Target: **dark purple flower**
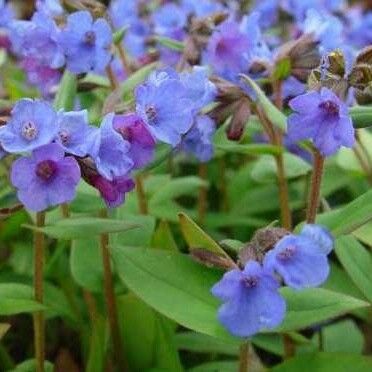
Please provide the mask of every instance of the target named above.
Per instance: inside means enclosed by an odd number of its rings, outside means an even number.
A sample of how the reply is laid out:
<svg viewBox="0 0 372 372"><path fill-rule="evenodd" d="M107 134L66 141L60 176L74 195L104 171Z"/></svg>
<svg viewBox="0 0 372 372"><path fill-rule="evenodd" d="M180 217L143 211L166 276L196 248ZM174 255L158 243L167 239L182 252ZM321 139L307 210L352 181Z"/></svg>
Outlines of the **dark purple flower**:
<svg viewBox="0 0 372 372"><path fill-rule="evenodd" d="M67 18L67 24L61 32L59 40L66 56L67 68L72 72L76 74L93 71L97 73L102 73L110 61L112 56L110 50L112 39L112 33L109 25L105 19L101 18L94 21L91 15L88 11L80 11L72 14Z"/></svg>
<svg viewBox="0 0 372 372"><path fill-rule="evenodd" d="M81 111L65 112L59 112L57 121L58 129L58 133L56 137L56 142L68 153L81 157L95 153L99 144L99 131L97 128L93 127L88 124L88 113L85 109Z"/></svg>
<svg viewBox="0 0 372 372"><path fill-rule="evenodd" d="M7 152L14 153L19 153L33 150L52 141L57 133L59 127L56 125L57 115L53 108L48 103L38 100L22 99L17 102L12 111L7 125L0 127L0 141L3 147Z"/></svg>
<svg viewBox="0 0 372 372"><path fill-rule="evenodd" d="M275 328L283 321L286 310L286 305L285 301L278 291L279 284L270 271L261 266L257 261L249 261L246 265L243 271L236 269L227 272L219 282L213 286L211 290L212 294L222 300L224 303L220 308L218 312L218 319L233 335L241 337L250 337L262 330L271 329Z"/></svg>
<svg viewBox="0 0 372 372"><path fill-rule="evenodd" d="M202 162L208 162L213 156L214 150L212 140L214 134L216 129L214 121L209 117L205 115L197 117L194 125L190 131L186 135L182 142L182 146L183 150L196 156L196 158Z"/></svg>
<svg viewBox="0 0 372 372"><path fill-rule="evenodd" d="M174 71L170 70L157 71L151 74L145 84L138 86L135 93L136 99L136 110L139 115L144 121L152 134L156 139L175 146L180 142L182 136L191 128L193 120L193 103L189 97L189 92L181 81L178 74Z"/></svg>
<svg viewBox="0 0 372 372"><path fill-rule="evenodd" d="M108 180L103 177L98 175L91 180L92 185L99 191L101 196L104 200L106 204L109 208L114 208L120 206L124 202L125 198L125 193L129 192L135 188L135 184L131 178L125 177L119 177L112 180Z"/></svg>
<svg viewBox="0 0 372 372"><path fill-rule="evenodd" d="M53 19L49 17L44 13L40 12L36 12L30 21L20 21L18 20L11 22L9 35L12 43L12 47L16 54L26 58L31 58L37 61L40 65L47 66L54 69L62 67L65 63L65 59L62 48L58 42L59 30Z"/></svg>
<svg viewBox="0 0 372 372"><path fill-rule="evenodd" d="M27 209L37 212L47 209L49 207L58 205L62 203L69 202L74 199L77 185L80 179L80 169L76 160L72 157L66 157L62 148L57 144L48 144L33 151L31 156L17 159L13 164L11 172L11 182L17 189L17 198L24 204Z"/></svg>
<svg viewBox="0 0 372 372"><path fill-rule="evenodd" d="M277 272L283 279L285 284L295 289L300 289L319 286L326 281L329 273L329 265L327 256L333 248L333 240L328 231L316 225L306 225L298 236L291 234L284 237L275 245L274 249L269 251L264 258L264 267L270 270Z"/></svg>
<svg viewBox="0 0 372 372"><path fill-rule="evenodd" d="M113 126L116 131L121 134L124 140L130 143L130 148L128 155L134 162L133 168L136 169L146 166L153 158L155 146L155 141L142 119L136 114L128 114L126 115L115 115L113 122Z"/></svg>
<svg viewBox="0 0 372 372"><path fill-rule="evenodd" d="M134 163L129 154L131 146L129 142L123 138L121 134L114 129L113 123L115 115L112 113L105 116L101 125L98 142L98 146L95 146L95 152L91 154L99 173L108 180L112 180L119 177L126 176L133 167Z"/></svg>
<svg viewBox="0 0 372 372"><path fill-rule="evenodd" d="M296 141L307 139L312 139L316 147L323 156L329 156L337 152L341 146L352 147L355 141L353 124L348 112L347 106L330 90L326 88L322 88L320 92L312 91L299 96L290 101L289 105L295 112L288 117L288 136L291 140Z"/></svg>

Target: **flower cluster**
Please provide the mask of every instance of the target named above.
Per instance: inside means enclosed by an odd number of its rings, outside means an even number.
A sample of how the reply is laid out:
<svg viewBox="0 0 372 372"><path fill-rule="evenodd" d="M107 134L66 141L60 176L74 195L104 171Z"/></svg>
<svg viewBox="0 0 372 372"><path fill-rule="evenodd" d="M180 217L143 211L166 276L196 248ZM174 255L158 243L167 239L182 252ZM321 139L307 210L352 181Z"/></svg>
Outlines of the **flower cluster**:
<svg viewBox="0 0 372 372"><path fill-rule="evenodd" d="M81 175L85 181L97 188L109 207L116 207L124 201L124 194L135 187L129 173L147 166L152 161L157 140L170 144L175 147L187 149L203 161L209 160L214 152L210 141L214 130L214 122L208 117L199 113L201 109L213 101L217 88L208 80L207 70L196 67L192 71L179 74L172 70L155 71L144 84L138 87L136 91L137 111L124 114L110 113L104 116L99 128L89 125L87 111L57 112L45 101L26 99L21 99L14 107L7 125L0 127L0 139L2 156L8 153L22 154L31 153L31 157L24 157L14 161L11 178L13 185L17 188L19 200L30 210L39 211L55 205L72 201ZM195 132L203 134L195 139Z"/></svg>
<svg viewBox="0 0 372 372"><path fill-rule="evenodd" d="M241 337L249 337L262 330L273 329L282 323L286 312L286 303L279 291L280 285L278 277L288 286L297 290L321 285L327 279L329 272L329 266L327 256L333 249L333 239L330 233L324 228L318 225L306 224L299 235L289 234L281 238L265 255L261 263L252 259L247 261L243 270L237 268L227 272L219 282L215 284L211 290L212 294L224 302L217 313L220 321L233 335Z"/></svg>

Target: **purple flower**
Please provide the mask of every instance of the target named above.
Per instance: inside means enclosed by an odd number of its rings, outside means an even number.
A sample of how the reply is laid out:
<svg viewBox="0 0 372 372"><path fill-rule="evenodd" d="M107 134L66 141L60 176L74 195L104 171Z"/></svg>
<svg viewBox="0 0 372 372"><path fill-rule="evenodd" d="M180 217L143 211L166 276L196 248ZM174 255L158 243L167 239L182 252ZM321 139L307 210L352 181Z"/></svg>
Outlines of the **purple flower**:
<svg viewBox="0 0 372 372"><path fill-rule="evenodd" d="M6 156L7 156L8 153L5 151L1 145L0 143L0 160Z"/></svg>
<svg viewBox="0 0 372 372"><path fill-rule="evenodd" d="M158 71L151 74L147 82L139 86L135 91L136 101L136 110L139 115L144 121L148 127L151 133L156 139L175 146L180 142L181 136L187 132L192 126L193 118L192 111L193 103L189 98L189 92L179 78L178 74L172 70Z"/></svg>
<svg viewBox="0 0 372 372"><path fill-rule="evenodd" d="M224 10L224 7L220 4L212 0L182 0L181 2L181 6L184 11L188 14L193 14L197 16L198 17L205 17L215 12L222 11Z"/></svg>
<svg viewBox="0 0 372 372"><path fill-rule="evenodd" d="M10 5L5 3L5 1L4 0L0 0L0 27L7 27L12 20L14 16L14 12Z"/></svg>
<svg viewBox="0 0 372 372"><path fill-rule="evenodd" d="M63 66L65 62L63 51L58 42L59 31L54 21L44 13L40 12L36 12L30 21L13 21L10 25L10 31L9 35L11 40L12 46L15 53L26 58L31 58L38 61L40 65L47 66L51 68L59 68Z"/></svg>
<svg viewBox="0 0 372 372"><path fill-rule="evenodd" d="M326 88L322 88L320 92L315 91L311 91L295 98L290 101L289 105L295 112L288 117L288 135L291 140L296 141L307 139L312 139L315 145L323 156L329 156L337 152L341 146L352 147L355 141L353 124L348 112L347 106L330 90Z"/></svg>
<svg viewBox="0 0 372 372"><path fill-rule="evenodd" d="M97 176L91 180L93 186L98 189L102 198L103 198L106 204L110 208L114 208L120 206L124 202L125 198L125 193L129 192L134 189L135 185L132 179L125 177L114 178L112 181L108 180L101 176Z"/></svg>
<svg viewBox="0 0 372 372"><path fill-rule="evenodd" d="M128 114L126 115L115 115L113 122L113 126L116 131L121 134L124 140L130 143L130 148L128 155L134 162L133 168L136 169L146 166L153 158L155 146L155 141L142 119L136 114Z"/></svg>
<svg viewBox="0 0 372 372"><path fill-rule="evenodd" d="M50 67L42 65L35 59L31 58L26 58L21 61L21 66L27 74L27 78L29 83L39 88L43 96L46 97L50 96L53 87L57 86L59 82L61 77L61 73L59 69L54 69Z"/></svg>
<svg viewBox="0 0 372 372"><path fill-rule="evenodd" d="M72 157L66 157L62 148L57 144L48 144L33 151L31 157L25 157L17 159L13 164L11 172L11 182L17 189L17 195L19 200L24 204L27 209L37 212L62 203L69 202L74 199L76 187L80 179L80 169L76 160Z"/></svg>
<svg viewBox="0 0 372 372"><path fill-rule="evenodd" d="M249 261L246 265L243 271L236 269L227 272L219 282L213 286L211 290L212 294L222 300L224 303L220 308L218 312L218 319L233 335L241 337L249 337L264 329L272 329L276 327L283 321L286 310L286 305L285 301L278 291L279 284L270 272L255 261Z"/></svg>
<svg viewBox="0 0 372 372"><path fill-rule="evenodd" d="M245 55L249 44L249 37L241 31L239 26L236 22L228 20L222 23L213 33L209 40L206 52L204 56L205 62L211 65L217 73L227 78L232 79L236 78L237 74L246 70L247 66Z"/></svg>
<svg viewBox="0 0 372 372"><path fill-rule="evenodd" d="M253 11L258 13L260 15L259 18L259 23L263 28L267 28L271 26L275 23L277 22L278 16L279 4L278 0L256 0L254 3Z"/></svg>
<svg viewBox="0 0 372 372"><path fill-rule="evenodd" d="M110 51L110 47L112 42L112 33L109 24L102 18L93 21L92 17L88 11L80 11L72 14L67 18L67 24L61 32L59 40L66 56L67 68L72 72L78 74L93 71L97 73L102 73L110 61L112 56Z"/></svg>
<svg viewBox="0 0 372 372"><path fill-rule="evenodd" d="M98 129L89 125L88 122L88 112L84 109L83 111L63 112L59 112L57 121L58 127L58 133L56 137L56 142L68 153L81 157L91 154L96 152L96 148L99 143L99 138Z"/></svg>
<svg viewBox="0 0 372 372"><path fill-rule="evenodd" d="M96 164L98 172L104 177L110 181L119 177L126 176L133 167L134 163L132 159L129 156L130 147L130 142L123 139L122 135L115 130L113 126L114 114L112 113L105 116L100 128L99 139L99 146L95 146L96 150L92 155L92 157Z"/></svg>
<svg viewBox="0 0 372 372"><path fill-rule="evenodd" d="M109 13L115 27L120 28L127 26L129 26L134 22L138 20L138 8L137 0L114 0L110 2Z"/></svg>
<svg viewBox="0 0 372 372"><path fill-rule="evenodd" d="M190 131L186 135L182 142L182 146L183 150L196 156L196 158L202 162L208 162L213 156L214 150L212 140L214 134L216 129L214 121L209 117L205 115L197 117L194 125Z"/></svg>
<svg viewBox="0 0 372 372"><path fill-rule="evenodd" d="M359 8L353 12L351 10L349 15L348 13L350 25L348 32L349 41L358 48L362 48L372 44L372 12L370 11L366 13L362 13Z"/></svg>
<svg viewBox="0 0 372 372"><path fill-rule="evenodd" d="M278 242L273 249L267 253L264 259L264 267L270 270L277 272L283 279L285 284L295 289L300 289L319 286L326 281L329 273L329 266L327 256L333 248L333 240L328 231L316 225L305 225L300 235L287 235Z"/></svg>
<svg viewBox="0 0 372 372"><path fill-rule="evenodd" d="M208 75L208 69L204 67L198 66L194 66L192 72L185 72L180 75L181 81L187 89L189 98L194 104L194 110L197 112L204 107L209 104L213 102L216 97L217 93L217 89L215 85L209 80Z"/></svg>
<svg viewBox="0 0 372 372"><path fill-rule="evenodd" d="M12 111L7 125L0 127L0 141L3 147L7 152L14 153L27 152L49 143L53 140L58 130L56 123L57 115L53 108L48 103L38 100L22 99L17 102Z"/></svg>

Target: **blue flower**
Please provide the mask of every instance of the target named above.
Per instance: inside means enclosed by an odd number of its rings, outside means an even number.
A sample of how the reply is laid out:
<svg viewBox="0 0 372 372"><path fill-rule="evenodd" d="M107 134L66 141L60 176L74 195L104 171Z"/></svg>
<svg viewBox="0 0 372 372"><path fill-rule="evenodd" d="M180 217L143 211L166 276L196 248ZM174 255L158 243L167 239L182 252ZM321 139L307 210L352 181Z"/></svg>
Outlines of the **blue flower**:
<svg viewBox="0 0 372 372"><path fill-rule="evenodd" d="M348 37L350 41L355 47L359 48L363 48L367 46L372 44L372 12L363 13L361 12L350 12L349 21L351 23L347 31Z"/></svg>
<svg viewBox="0 0 372 372"><path fill-rule="evenodd" d="M7 152L14 153L18 153L30 151L36 148L49 143L54 139L59 127L56 125L57 115L53 108L47 103L39 100L21 99L14 107L7 125L0 127L0 141L3 147Z"/></svg>
<svg viewBox="0 0 372 372"><path fill-rule="evenodd" d="M10 5L5 3L5 0L0 0L0 27L7 27L14 17L14 12Z"/></svg>
<svg viewBox="0 0 372 372"><path fill-rule="evenodd" d="M269 251L265 256L263 264L267 269L276 271L283 279L285 284L295 289L300 289L318 286L325 282L329 274L329 265L327 256L333 248L333 240L329 232L320 226L312 225L306 225L299 235L295 235L291 234L284 237L275 245L274 249Z"/></svg>
<svg viewBox="0 0 372 372"><path fill-rule="evenodd" d="M213 286L211 290L212 294L222 300L225 303L219 308L218 315L218 319L233 335L241 337L250 337L261 330L272 329L276 327L283 321L286 310L286 305L285 301L278 291L279 284L270 272L255 261L248 261L243 271L236 269L227 272L219 282Z"/></svg>
<svg viewBox="0 0 372 372"><path fill-rule="evenodd" d="M64 10L59 0L37 0L36 5L37 10L43 12L48 15L53 17L60 16L64 13Z"/></svg>
<svg viewBox="0 0 372 372"><path fill-rule="evenodd" d="M33 151L32 156L19 158L13 164L11 171L11 182L17 189L17 198L24 204L27 209L37 212L47 209L49 207L72 201L74 199L77 185L80 179L80 168L74 157L66 157L62 148L57 144L48 144Z"/></svg>
<svg viewBox="0 0 372 372"><path fill-rule="evenodd" d="M320 50L321 54L326 53L343 46L343 25L340 20L336 17L325 13L321 13L314 9L311 9L307 11L305 20L301 28L304 33L309 33L314 34L315 40L319 41L320 45Z"/></svg>
<svg viewBox="0 0 372 372"><path fill-rule="evenodd" d="M175 4L169 3L162 6L155 11L153 15L155 31L160 34L166 34L170 31L174 30L181 29L186 25L187 17L185 12L178 6Z"/></svg>
<svg viewBox="0 0 372 372"><path fill-rule="evenodd" d="M182 146L183 150L196 156L196 158L202 162L208 162L213 156L214 150L212 140L214 134L216 129L214 121L209 117L205 115L197 116L195 123L190 131L186 135L182 142Z"/></svg>
<svg viewBox="0 0 372 372"><path fill-rule="evenodd" d="M95 162L98 171L102 176L111 181L115 178L126 176L133 167L134 163L132 159L129 157L130 143L123 139L122 135L115 130L113 126L114 114L112 113L104 117L100 128L99 145L95 153L92 154L92 157Z"/></svg>
<svg viewBox="0 0 372 372"><path fill-rule="evenodd" d="M18 55L36 60L42 65L52 68L59 68L63 66L65 62L63 51L58 41L59 35L59 30L53 19L42 12L36 12L30 21L23 21L15 20L9 25L10 29L10 33L9 34L13 49Z"/></svg>
<svg viewBox="0 0 372 372"><path fill-rule="evenodd" d="M115 27L116 28L120 28L124 27L129 26L138 20L138 5L137 0L114 0L110 2L109 13Z"/></svg>
<svg viewBox="0 0 372 372"><path fill-rule="evenodd" d="M276 22L277 22L278 17L279 5L279 1L277 0L257 0L254 2L254 6L252 9L253 12L257 12L259 15L259 23L263 28L267 28L271 26Z"/></svg>
<svg viewBox="0 0 372 372"><path fill-rule="evenodd" d="M320 92L312 91L299 96L290 101L289 105L295 112L288 117L288 135L291 140L296 141L307 139L312 139L316 147L323 156L329 156L337 152L341 146L352 147L355 141L353 124L348 112L347 106L330 90L326 88L322 88Z"/></svg>
<svg viewBox="0 0 372 372"><path fill-rule="evenodd" d="M164 71L156 71L150 75L147 82L139 86L135 91L137 112L147 125L151 133L156 139L175 146L180 142L182 136L191 128L193 120L193 112L192 114L193 103L188 96L189 92L181 81L177 73L171 69Z"/></svg>
<svg viewBox="0 0 372 372"><path fill-rule="evenodd" d="M98 129L88 125L88 112L84 109L83 111L63 112L59 112L57 121L58 127L58 134L55 141L68 153L81 157L83 157L89 154L95 153L99 142L99 138Z"/></svg>
<svg viewBox="0 0 372 372"><path fill-rule="evenodd" d="M112 39L112 33L109 24L102 18L93 21L92 17L88 11L79 11L68 16L67 20L67 24L61 32L59 40L66 56L67 68L72 72L78 74L93 71L97 73L103 73L110 61L112 56L110 50Z"/></svg>
<svg viewBox="0 0 372 372"><path fill-rule="evenodd" d="M217 89L215 85L209 80L208 75L209 75L207 67L198 66L194 66L191 72L185 72L180 74L181 81L187 89L190 100L194 102L194 108L196 112L197 112L204 107L213 102L216 97L217 93Z"/></svg>

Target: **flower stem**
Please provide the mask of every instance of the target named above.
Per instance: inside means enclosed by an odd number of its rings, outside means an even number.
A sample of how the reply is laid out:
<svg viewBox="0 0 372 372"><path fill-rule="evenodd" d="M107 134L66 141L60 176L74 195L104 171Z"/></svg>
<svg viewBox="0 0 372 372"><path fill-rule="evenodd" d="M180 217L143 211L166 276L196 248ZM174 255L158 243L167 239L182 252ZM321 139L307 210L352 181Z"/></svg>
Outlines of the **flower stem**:
<svg viewBox="0 0 372 372"><path fill-rule="evenodd" d="M247 372L249 371L250 363L250 356L249 349L250 347L249 342L244 342L240 347L239 369L239 372Z"/></svg>
<svg viewBox="0 0 372 372"><path fill-rule="evenodd" d="M119 86L117 79L113 70L112 69L111 65L108 65L106 68L106 73L108 78L110 82L111 88L113 91L117 89Z"/></svg>
<svg viewBox="0 0 372 372"><path fill-rule="evenodd" d="M288 359L294 356L295 354L295 345L293 341L288 334L283 334L283 338L284 354L284 359Z"/></svg>
<svg viewBox="0 0 372 372"><path fill-rule="evenodd" d="M309 192L307 212L307 216L306 217L307 223L314 223L315 221L318 208L320 200L320 191L323 172L324 166L324 159L322 155L315 149L314 157L313 172L312 171L311 186Z"/></svg>
<svg viewBox="0 0 372 372"><path fill-rule="evenodd" d="M198 201L198 221L200 225L203 225L205 221L205 217L207 209L207 189L205 185L201 185L199 188ZM207 165L204 163L200 163L199 168L199 177L202 181L206 181L207 177L207 170L208 172Z"/></svg>
<svg viewBox="0 0 372 372"><path fill-rule="evenodd" d="M119 57L124 70L128 76L130 75L132 71L131 66L128 59L127 55L124 48L122 44L118 44L117 47L117 49L119 53Z"/></svg>
<svg viewBox="0 0 372 372"><path fill-rule="evenodd" d="M109 240L109 235L105 233L100 235L100 242L103 266L104 284L104 292L107 310L109 324L111 335L113 342L114 354L116 362L120 370L124 372L128 370L127 363L125 358L123 345L120 333L114 289L113 276L111 267L109 247L108 248ZM101 213L101 218L107 218L107 210L103 210Z"/></svg>
<svg viewBox="0 0 372 372"><path fill-rule="evenodd" d="M45 247L44 235L42 232L36 231L34 234L34 296L36 301L42 304L43 302L43 275ZM34 313L33 322L34 320L34 341L35 347L36 369L37 372L44 372L45 346L45 328L44 311L39 311ZM45 223L45 212L38 212L36 215L36 227L42 227Z"/></svg>
<svg viewBox="0 0 372 372"><path fill-rule="evenodd" d="M139 173L135 178L136 184L136 188L138 203L139 210L141 214L146 215L148 214L148 208L146 196L144 186L143 180L143 176Z"/></svg>

